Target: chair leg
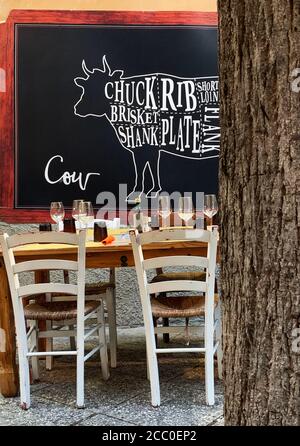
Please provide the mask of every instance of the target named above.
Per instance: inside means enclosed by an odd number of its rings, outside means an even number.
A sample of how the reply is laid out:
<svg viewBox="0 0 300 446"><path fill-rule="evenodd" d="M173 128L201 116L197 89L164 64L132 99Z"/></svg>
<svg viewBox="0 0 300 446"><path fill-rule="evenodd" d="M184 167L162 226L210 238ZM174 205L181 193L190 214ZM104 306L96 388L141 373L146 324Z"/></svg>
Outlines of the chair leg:
<svg viewBox="0 0 300 446"><path fill-rule="evenodd" d="M153 316L153 325L155 329L157 326L157 322L158 318ZM159 335L155 334L155 344L157 348L158 345L158 336Z"/></svg>
<svg viewBox="0 0 300 446"><path fill-rule="evenodd" d="M206 396L206 401L207 405L214 405L215 401L214 394L214 357L212 353L213 352L206 352L205 357L205 374Z"/></svg>
<svg viewBox="0 0 300 446"><path fill-rule="evenodd" d="M51 371L53 367L53 363L54 359L53 356L46 356L46 370ZM53 350L53 338L46 338L46 351L48 352L52 352ZM52 321L46 321L46 330L52 330Z"/></svg>
<svg viewBox="0 0 300 446"><path fill-rule="evenodd" d="M150 380L151 396L151 403L154 408L160 406L160 388L158 367L158 363L156 351L156 343L154 329L154 323L155 319L151 312L151 308L143 308L143 312L145 328L146 340L147 369L147 376Z"/></svg>
<svg viewBox="0 0 300 446"><path fill-rule="evenodd" d="M27 358L26 355L21 353L20 355L19 353L19 367L20 389L20 394L21 408L25 410L29 409L31 403L30 400L30 382L29 363Z"/></svg>
<svg viewBox="0 0 300 446"><path fill-rule="evenodd" d="M17 341L19 366L20 403L21 408L25 410L29 409L30 405L30 380L29 363L27 355L28 351L27 342L27 336L25 322L24 320L16 319ZM18 305L22 305L21 301Z"/></svg>
<svg viewBox="0 0 300 446"><path fill-rule="evenodd" d="M109 370L108 360L107 345L106 341L105 324L104 310L103 305L103 301L97 312L97 323L102 325L98 329L100 348L100 359L101 363L102 375L104 380L108 380L110 375Z"/></svg>
<svg viewBox="0 0 300 446"><path fill-rule="evenodd" d="M76 379L77 383L76 388L76 405L78 409L84 408L84 339L83 335L81 336L77 336L77 356Z"/></svg>
<svg viewBox="0 0 300 446"><path fill-rule="evenodd" d="M34 321L30 322L31 327L33 325L35 328L31 335L30 343L31 347L35 347L35 350L38 351L38 325L37 321ZM38 381L39 379L39 357L35 356L31 357L32 369L33 381Z"/></svg>
<svg viewBox="0 0 300 446"><path fill-rule="evenodd" d="M170 339L169 333L163 333L163 342L165 343L169 343ZM163 327L169 327L169 319L167 318L163 318Z"/></svg>
<svg viewBox="0 0 300 446"><path fill-rule="evenodd" d="M113 288L108 288L106 292L105 299L107 310L108 315L109 335L109 340L110 360L112 369L117 367L117 334L116 319L116 315L115 296Z"/></svg>
<svg viewBox="0 0 300 446"><path fill-rule="evenodd" d="M160 386L159 382L158 363L157 356L152 347L150 352L148 348L147 349L147 360L149 371L150 382L151 392L151 403L153 407L156 407L160 406ZM154 341L153 339L153 343L154 345Z"/></svg>

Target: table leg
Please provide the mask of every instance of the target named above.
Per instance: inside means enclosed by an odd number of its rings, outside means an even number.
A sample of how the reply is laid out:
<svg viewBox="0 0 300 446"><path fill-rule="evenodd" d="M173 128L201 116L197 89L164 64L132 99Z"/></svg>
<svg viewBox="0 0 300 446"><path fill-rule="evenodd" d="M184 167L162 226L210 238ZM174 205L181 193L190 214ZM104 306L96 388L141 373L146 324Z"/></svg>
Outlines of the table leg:
<svg viewBox="0 0 300 446"><path fill-rule="evenodd" d="M2 258L0 261L0 392L5 397L12 397L17 395L19 386L18 371L16 363L16 349L15 328L13 312L9 286L7 278L5 266Z"/></svg>
<svg viewBox="0 0 300 446"><path fill-rule="evenodd" d="M115 284L116 279L116 275L115 268L110 268L109 273L109 281Z"/></svg>
<svg viewBox="0 0 300 446"><path fill-rule="evenodd" d="M117 367L117 334L116 311L116 290L108 289L106 292L106 304L108 315L109 336L109 340L110 360L112 369ZM110 268L109 279L110 282L116 284L115 268Z"/></svg>

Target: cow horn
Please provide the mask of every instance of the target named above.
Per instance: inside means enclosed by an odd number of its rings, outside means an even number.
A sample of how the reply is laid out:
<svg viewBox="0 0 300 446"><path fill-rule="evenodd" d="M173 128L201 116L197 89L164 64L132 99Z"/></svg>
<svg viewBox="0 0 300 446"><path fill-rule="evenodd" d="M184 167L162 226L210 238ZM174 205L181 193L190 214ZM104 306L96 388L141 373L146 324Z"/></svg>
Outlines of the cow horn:
<svg viewBox="0 0 300 446"><path fill-rule="evenodd" d="M85 75L90 76L90 74L94 73L88 69L86 65L85 60L83 60L82 63L82 68Z"/></svg>
<svg viewBox="0 0 300 446"><path fill-rule="evenodd" d="M103 65L103 70L105 74L108 70L108 74L111 75L111 70L106 59L106 58L105 54L102 59Z"/></svg>

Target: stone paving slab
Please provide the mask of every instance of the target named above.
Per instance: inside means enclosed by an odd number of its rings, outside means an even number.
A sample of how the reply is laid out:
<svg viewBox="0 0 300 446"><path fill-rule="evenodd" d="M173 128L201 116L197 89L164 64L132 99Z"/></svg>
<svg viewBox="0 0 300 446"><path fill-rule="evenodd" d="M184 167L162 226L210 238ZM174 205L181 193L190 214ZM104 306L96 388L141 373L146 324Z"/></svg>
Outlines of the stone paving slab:
<svg viewBox="0 0 300 446"><path fill-rule="evenodd" d="M151 397L149 392L138 396L115 408L108 411L107 415L115 417L143 426L204 426L210 424L223 414L222 400L221 396L216 397L216 401L215 405L211 407L191 402L186 395L177 396L175 399L163 400L160 407L155 408L150 405Z"/></svg>
<svg viewBox="0 0 300 446"><path fill-rule="evenodd" d="M222 415L213 422L212 426L224 426L224 416Z"/></svg>
<svg viewBox="0 0 300 446"><path fill-rule="evenodd" d="M142 328L119 330L118 368L111 370L111 378L106 382L102 379L100 365L97 357L87 363L85 371L85 409L75 408L76 392L76 364L74 358L61 357L55 360L54 369L50 372L45 370L44 361L41 361L41 382L31 386L32 406L27 412L19 409L19 398L0 399L0 425L24 425L37 426L41 425L116 426L140 425L145 426L200 426L204 425L219 426L223 425L223 410L222 381L216 380L215 384L216 404L212 408L205 405L204 360L194 354L178 355L161 355L159 359L161 394L161 407L155 408L151 407L150 384L146 377L145 341ZM61 346L66 348L66 343Z"/></svg>
<svg viewBox="0 0 300 446"><path fill-rule="evenodd" d="M91 416L86 418L80 422L75 425L80 426L111 426L109 427L118 426L135 426L137 425L123 419L119 419L114 417L101 414L95 414Z"/></svg>
<svg viewBox="0 0 300 446"><path fill-rule="evenodd" d="M0 413L0 426L10 425L19 426L53 426L57 425L64 426L75 424L80 422L94 413L88 409L80 410L71 408L63 404L60 404L56 402L50 402L42 398L36 397L33 393L32 398L32 408L26 411L22 410L19 406L19 398L11 398L3 400L1 396Z"/></svg>

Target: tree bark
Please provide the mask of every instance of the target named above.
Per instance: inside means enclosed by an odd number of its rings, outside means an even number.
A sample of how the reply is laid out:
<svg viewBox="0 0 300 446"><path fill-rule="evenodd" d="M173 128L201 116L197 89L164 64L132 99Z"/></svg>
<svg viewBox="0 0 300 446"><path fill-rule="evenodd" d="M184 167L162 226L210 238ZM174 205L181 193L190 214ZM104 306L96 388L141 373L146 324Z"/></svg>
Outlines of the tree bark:
<svg viewBox="0 0 300 446"><path fill-rule="evenodd" d="M222 260L221 277L224 308L223 323L225 401L225 424L230 425L296 425L300 423L300 397L299 393L300 371L300 349L296 337L300 326L300 93L292 91L293 70L300 66L300 0L219 0L219 44L221 115L221 149L219 173L220 181L221 251Z"/></svg>

